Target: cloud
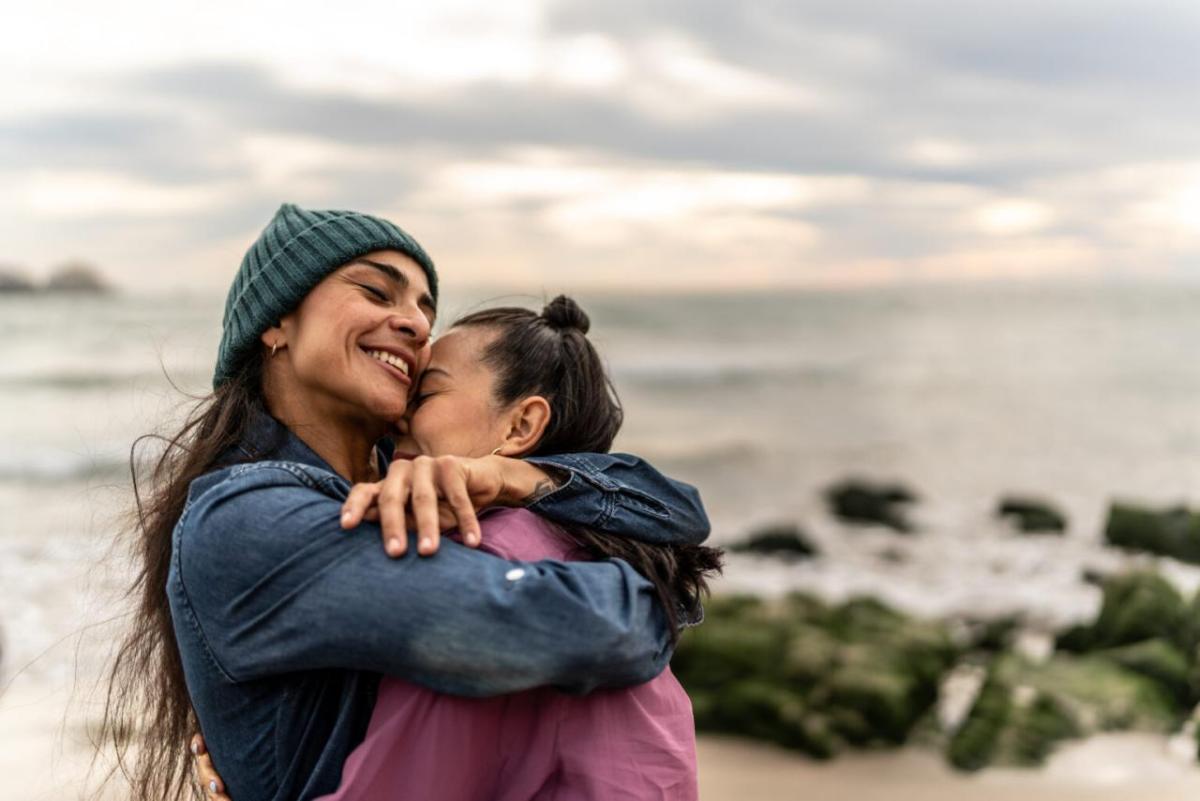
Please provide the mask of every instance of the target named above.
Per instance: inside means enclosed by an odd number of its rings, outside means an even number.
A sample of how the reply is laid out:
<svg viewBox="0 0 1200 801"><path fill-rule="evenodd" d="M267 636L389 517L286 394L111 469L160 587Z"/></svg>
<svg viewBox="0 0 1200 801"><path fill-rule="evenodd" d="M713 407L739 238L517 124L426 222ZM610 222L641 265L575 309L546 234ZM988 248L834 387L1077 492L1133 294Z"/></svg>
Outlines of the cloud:
<svg viewBox="0 0 1200 801"><path fill-rule="evenodd" d="M277 6L249 1L233 18L187 3L176 18L150 3L134 3L83 26L70 0L53 11L19 14L0 36L0 65L19 77L0 91L0 172L10 190L0 204L0 256L42 264L66 251L95 254L132 277L217 284L280 200L389 213L414 230L461 279L620 281L651 275L663 284L730 283L737 274L763 284L879 280L964 275L1121 270L1134 263L1175 269L1200 255L1195 49L1200 13L1186 5L1097 2L966 4L934 0L899 5L823 0L730 3L720 0L475 3L465 0L402 12L393 4L364 0L331 17L320 3L295 2L269 38L261 35ZM175 249L175 272L155 271L160 249Z"/></svg>

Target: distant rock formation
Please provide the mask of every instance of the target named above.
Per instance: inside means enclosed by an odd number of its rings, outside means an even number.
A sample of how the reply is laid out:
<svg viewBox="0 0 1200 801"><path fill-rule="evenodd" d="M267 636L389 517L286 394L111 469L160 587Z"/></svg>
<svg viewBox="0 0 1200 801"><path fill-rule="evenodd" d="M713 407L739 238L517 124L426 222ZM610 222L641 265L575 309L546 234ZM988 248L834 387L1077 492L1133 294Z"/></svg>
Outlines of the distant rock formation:
<svg viewBox="0 0 1200 801"><path fill-rule="evenodd" d="M0 294L35 293L63 293L104 294L110 292L112 288L102 277L100 271L85 261L71 261L63 264L56 268L45 282L40 284L33 281L25 270L12 265L0 264Z"/></svg>
<svg viewBox="0 0 1200 801"><path fill-rule="evenodd" d="M49 292L66 292L103 293L108 292L110 288L93 266L84 262L75 261L63 264L54 271L46 282L44 289Z"/></svg>
<svg viewBox="0 0 1200 801"><path fill-rule="evenodd" d="M31 292L37 289L35 285L21 269L8 265L0 265L0 293L8 293Z"/></svg>

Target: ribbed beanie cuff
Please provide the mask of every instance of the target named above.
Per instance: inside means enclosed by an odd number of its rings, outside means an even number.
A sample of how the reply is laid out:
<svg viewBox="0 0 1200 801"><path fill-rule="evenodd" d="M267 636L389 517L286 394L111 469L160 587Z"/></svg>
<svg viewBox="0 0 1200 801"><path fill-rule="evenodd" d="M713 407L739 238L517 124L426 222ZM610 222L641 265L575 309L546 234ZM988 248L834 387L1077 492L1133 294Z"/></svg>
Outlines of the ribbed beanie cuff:
<svg viewBox="0 0 1200 801"><path fill-rule="evenodd" d="M437 277L433 263L420 245L402 229L389 221L352 211L330 210L305 210L293 204L283 204L245 255L229 291L224 312L222 336L213 379L214 390L234 374L241 360L254 348L262 333L299 305L308 292L328 275L349 261L375 250L396 250L412 258L426 273L432 297L437 300Z"/></svg>

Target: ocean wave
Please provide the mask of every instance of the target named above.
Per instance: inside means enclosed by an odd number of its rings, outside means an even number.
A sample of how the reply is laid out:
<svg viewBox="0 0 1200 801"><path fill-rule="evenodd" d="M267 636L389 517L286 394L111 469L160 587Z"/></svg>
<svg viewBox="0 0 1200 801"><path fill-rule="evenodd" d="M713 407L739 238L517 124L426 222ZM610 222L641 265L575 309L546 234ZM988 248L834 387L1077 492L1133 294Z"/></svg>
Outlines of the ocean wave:
<svg viewBox="0 0 1200 801"><path fill-rule="evenodd" d="M0 375L0 389L45 389L73 391L127 387L133 384L167 384L167 379L161 371L108 371L68 370L70 371ZM207 375L194 371L169 371L170 381L183 388L205 387Z"/></svg>
<svg viewBox="0 0 1200 801"><path fill-rule="evenodd" d="M129 476L128 458L115 455L89 455L47 448L39 450L11 453L0 453L0 482L27 483L104 481L118 481Z"/></svg>
<svg viewBox="0 0 1200 801"><path fill-rule="evenodd" d="M691 465L704 465L719 464L727 466L731 464L745 464L761 458L766 452L760 444L747 439L732 438L715 441L687 441L667 442L643 441L623 446L656 464L668 464L676 468Z"/></svg>
<svg viewBox="0 0 1200 801"><path fill-rule="evenodd" d="M646 387L692 389L699 387L740 384L767 385L798 381L829 381L847 375L846 368L830 365L783 363L745 363L702 361L688 362L660 362L613 366L614 378L619 382L626 382Z"/></svg>

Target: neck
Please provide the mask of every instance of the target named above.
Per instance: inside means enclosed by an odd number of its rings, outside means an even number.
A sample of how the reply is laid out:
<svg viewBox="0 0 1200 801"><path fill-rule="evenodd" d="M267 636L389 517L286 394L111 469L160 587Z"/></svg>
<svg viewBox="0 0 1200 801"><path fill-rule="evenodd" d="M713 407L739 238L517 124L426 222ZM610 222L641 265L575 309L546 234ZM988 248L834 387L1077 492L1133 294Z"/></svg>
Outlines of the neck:
<svg viewBox="0 0 1200 801"><path fill-rule="evenodd" d="M375 481L381 480L375 456L375 444L386 432L383 426L360 415L353 415L325 409L322 404L297 399L302 393L283 392L265 392L267 411L324 460L337 473L352 483Z"/></svg>

